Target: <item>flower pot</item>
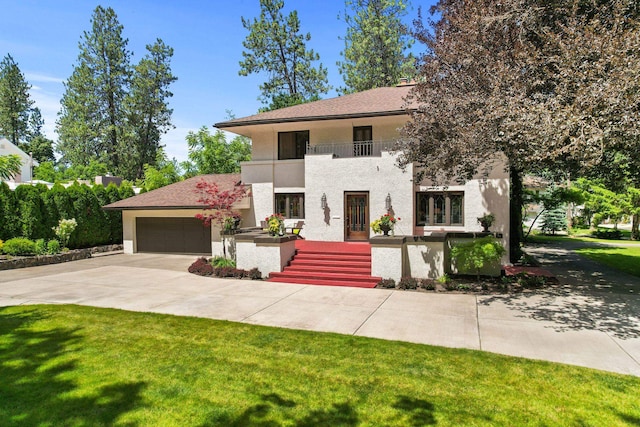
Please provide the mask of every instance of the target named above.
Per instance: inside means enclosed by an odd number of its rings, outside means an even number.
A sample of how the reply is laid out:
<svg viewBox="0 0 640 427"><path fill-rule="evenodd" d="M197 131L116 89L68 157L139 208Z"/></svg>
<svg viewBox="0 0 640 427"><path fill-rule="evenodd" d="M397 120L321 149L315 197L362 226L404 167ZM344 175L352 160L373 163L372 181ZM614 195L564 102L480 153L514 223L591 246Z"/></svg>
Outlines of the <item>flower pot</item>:
<svg viewBox="0 0 640 427"><path fill-rule="evenodd" d="M391 226L389 225L381 224L380 226L380 230L382 231L384 236L388 236L389 234L390 229L391 231Z"/></svg>

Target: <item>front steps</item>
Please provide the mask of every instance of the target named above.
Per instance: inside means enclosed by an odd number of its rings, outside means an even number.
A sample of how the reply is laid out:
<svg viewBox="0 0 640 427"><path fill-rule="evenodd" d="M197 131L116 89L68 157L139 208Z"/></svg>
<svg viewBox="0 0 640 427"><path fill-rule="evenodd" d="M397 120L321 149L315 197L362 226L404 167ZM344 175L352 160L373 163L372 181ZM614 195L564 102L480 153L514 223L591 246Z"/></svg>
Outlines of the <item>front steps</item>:
<svg viewBox="0 0 640 427"><path fill-rule="evenodd" d="M270 273L268 281L277 282L334 286L341 286L373 288L382 278L371 276L371 249L369 243L331 242L314 242L299 240L296 244L296 254L284 271L277 273Z"/></svg>

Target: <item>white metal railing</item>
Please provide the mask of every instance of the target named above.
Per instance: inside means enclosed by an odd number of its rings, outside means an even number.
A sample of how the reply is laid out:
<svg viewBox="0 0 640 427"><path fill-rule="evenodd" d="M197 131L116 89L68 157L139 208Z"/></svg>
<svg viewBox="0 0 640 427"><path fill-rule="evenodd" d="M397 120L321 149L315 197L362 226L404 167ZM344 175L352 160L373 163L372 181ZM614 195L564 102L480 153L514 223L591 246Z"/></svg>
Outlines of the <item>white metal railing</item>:
<svg viewBox="0 0 640 427"><path fill-rule="evenodd" d="M306 153L307 155L320 154L332 154L336 157L346 158L361 157L380 157L382 151L387 151L393 148L395 141L352 141L354 142L333 143L329 144L309 145L308 143Z"/></svg>

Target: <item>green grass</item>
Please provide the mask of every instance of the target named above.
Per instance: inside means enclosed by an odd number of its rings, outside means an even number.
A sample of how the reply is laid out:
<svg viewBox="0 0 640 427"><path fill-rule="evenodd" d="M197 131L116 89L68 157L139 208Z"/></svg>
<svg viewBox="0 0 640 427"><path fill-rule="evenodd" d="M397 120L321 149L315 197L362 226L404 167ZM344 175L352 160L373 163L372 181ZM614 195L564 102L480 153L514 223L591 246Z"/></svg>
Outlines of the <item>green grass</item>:
<svg viewBox="0 0 640 427"><path fill-rule="evenodd" d="M610 247L606 248L602 247L592 248L585 248L576 250L576 252L598 262L635 276L640 277L640 246L634 246L630 247L620 247L616 248Z"/></svg>
<svg viewBox="0 0 640 427"><path fill-rule="evenodd" d="M590 243L603 243L614 244L619 243L640 245L640 241L624 239L622 240L600 239L593 237L582 235L569 236L565 235L556 235L556 236L537 234L531 234L527 239L528 242L537 243L552 243L558 241L564 241L573 242L578 241Z"/></svg>
<svg viewBox="0 0 640 427"><path fill-rule="evenodd" d="M280 329L210 320L74 306L23 306L0 308L0 426L86 426L101 425L148 426L308 426L537 425L571 426L636 425L640 422L640 378L545 362L503 356L468 350L457 350L349 336Z"/></svg>

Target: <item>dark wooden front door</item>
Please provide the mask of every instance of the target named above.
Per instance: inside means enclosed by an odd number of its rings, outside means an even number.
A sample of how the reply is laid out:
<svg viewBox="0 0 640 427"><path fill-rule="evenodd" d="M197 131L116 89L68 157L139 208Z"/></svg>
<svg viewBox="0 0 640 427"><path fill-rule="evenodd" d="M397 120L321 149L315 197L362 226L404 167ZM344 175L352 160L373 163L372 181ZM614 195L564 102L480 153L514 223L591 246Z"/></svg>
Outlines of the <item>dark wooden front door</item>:
<svg viewBox="0 0 640 427"><path fill-rule="evenodd" d="M345 193L345 240L349 241L360 240L368 240L369 236L369 223L368 200L368 193L357 193Z"/></svg>

